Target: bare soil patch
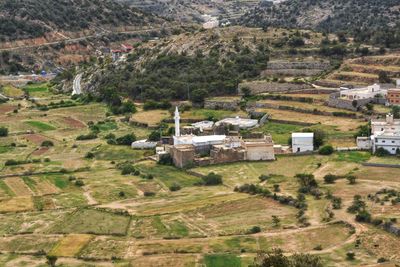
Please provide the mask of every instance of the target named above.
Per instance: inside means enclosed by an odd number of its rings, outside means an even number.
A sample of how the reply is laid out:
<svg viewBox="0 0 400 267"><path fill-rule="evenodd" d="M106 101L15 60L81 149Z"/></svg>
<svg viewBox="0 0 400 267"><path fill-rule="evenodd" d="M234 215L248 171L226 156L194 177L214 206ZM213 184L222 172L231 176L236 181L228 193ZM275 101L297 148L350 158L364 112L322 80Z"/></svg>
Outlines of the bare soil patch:
<svg viewBox="0 0 400 267"><path fill-rule="evenodd" d="M6 178L4 181L9 188L18 196L29 196L33 195L33 194L32 190L28 187L22 179L18 177L13 177L9 178Z"/></svg>
<svg viewBox="0 0 400 267"><path fill-rule="evenodd" d="M84 128L87 126L82 122L80 121L70 117L65 117L64 119L65 125L66 123L69 127L76 128Z"/></svg>

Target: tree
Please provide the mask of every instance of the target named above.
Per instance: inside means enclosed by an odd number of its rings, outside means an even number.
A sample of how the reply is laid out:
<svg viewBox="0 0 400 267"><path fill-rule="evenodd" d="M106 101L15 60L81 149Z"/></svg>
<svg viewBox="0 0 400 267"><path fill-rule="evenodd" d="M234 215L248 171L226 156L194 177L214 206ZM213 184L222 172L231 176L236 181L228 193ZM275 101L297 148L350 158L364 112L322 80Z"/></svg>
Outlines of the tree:
<svg viewBox="0 0 400 267"><path fill-rule="evenodd" d="M241 91L244 97L250 97L251 95L251 89L247 87L243 87L242 86Z"/></svg>
<svg viewBox="0 0 400 267"><path fill-rule="evenodd" d="M323 147L319 149L319 154L322 155L330 155L334 152L334 148L330 145L327 145L323 146Z"/></svg>
<svg viewBox="0 0 400 267"><path fill-rule="evenodd" d="M128 134L124 136L120 137L116 139L116 144L119 145L129 145L129 146L134 142L136 141L136 136L132 133L133 134Z"/></svg>
<svg viewBox="0 0 400 267"><path fill-rule="evenodd" d="M348 180L349 184L354 185L356 182L356 176L352 175L350 175L345 178Z"/></svg>
<svg viewBox="0 0 400 267"><path fill-rule="evenodd" d="M156 131L151 132L148 138L149 141L159 141L161 138L161 134L159 130L154 130Z"/></svg>
<svg viewBox="0 0 400 267"><path fill-rule="evenodd" d="M384 71L380 71L379 74L379 82L382 83L391 83L391 79L389 78L388 73Z"/></svg>
<svg viewBox="0 0 400 267"><path fill-rule="evenodd" d="M272 222L274 226L275 227L279 227L280 223L281 220L276 216L274 215L272 215Z"/></svg>
<svg viewBox="0 0 400 267"><path fill-rule="evenodd" d="M324 179L325 183L330 184L336 183L335 182L335 180L339 178L336 175L328 174L324 176Z"/></svg>
<svg viewBox="0 0 400 267"><path fill-rule="evenodd" d="M306 267L304 266L311 267L321 267L323 266L321 258L319 256L307 254L295 254L291 256L284 256L282 249L274 249L272 250L258 253L258 254L254 261L253 266L258 267Z"/></svg>
<svg viewBox="0 0 400 267"><path fill-rule="evenodd" d="M0 137L4 137L8 136L8 128L4 127L0 127Z"/></svg>
<svg viewBox="0 0 400 267"><path fill-rule="evenodd" d="M178 191L182 188L181 187L179 184L175 183L173 183L169 188L170 191L175 192L173 191Z"/></svg>
<svg viewBox="0 0 400 267"><path fill-rule="evenodd" d="M301 131L306 132L310 132L314 133L314 147L317 149L324 144L326 138L326 134L323 130L317 129L306 128Z"/></svg>
<svg viewBox="0 0 400 267"><path fill-rule="evenodd" d="M333 196L331 200L332 204L332 208L335 209L341 209L342 203L342 199L339 197L337 197Z"/></svg>
<svg viewBox="0 0 400 267"><path fill-rule="evenodd" d="M50 147L54 146L54 143L53 142L49 140L46 140L42 142L41 145L43 147Z"/></svg>
<svg viewBox="0 0 400 267"><path fill-rule="evenodd" d="M47 261L47 264L52 267L56 266L56 261L58 260L57 256L51 255L47 255L46 257Z"/></svg>
<svg viewBox="0 0 400 267"><path fill-rule="evenodd" d="M279 184L275 184L273 185L274 189L274 192L280 192L280 185Z"/></svg>
<svg viewBox="0 0 400 267"><path fill-rule="evenodd" d="M192 101L197 104L201 104L204 103L204 99L208 96L208 92L206 90L202 89L197 89L192 92L191 97Z"/></svg>
<svg viewBox="0 0 400 267"><path fill-rule="evenodd" d="M206 176L202 177L203 183L203 184L207 186L214 185L218 185L223 183L222 180L222 176L213 172L211 172Z"/></svg>

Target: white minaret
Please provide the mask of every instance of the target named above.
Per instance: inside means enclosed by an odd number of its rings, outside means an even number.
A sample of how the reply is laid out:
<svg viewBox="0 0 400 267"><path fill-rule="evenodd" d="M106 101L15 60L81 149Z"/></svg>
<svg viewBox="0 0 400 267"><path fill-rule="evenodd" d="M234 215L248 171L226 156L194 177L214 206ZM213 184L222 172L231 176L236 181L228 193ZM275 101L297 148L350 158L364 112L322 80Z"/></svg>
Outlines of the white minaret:
<svg viewBox="0 0 400 267"><path fill-rule="evenodd" d="M176 107L174 119L175 119L175 136L179 137L180 135L180 116L179 112L178 107Z"/></svg>

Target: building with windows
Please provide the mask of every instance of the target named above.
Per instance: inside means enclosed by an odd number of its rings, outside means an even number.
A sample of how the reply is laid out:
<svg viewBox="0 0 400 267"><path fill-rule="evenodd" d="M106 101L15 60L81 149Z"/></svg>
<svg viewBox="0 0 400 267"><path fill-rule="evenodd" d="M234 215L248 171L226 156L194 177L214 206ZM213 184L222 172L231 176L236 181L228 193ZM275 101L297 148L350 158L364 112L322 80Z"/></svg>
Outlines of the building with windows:
<svg viewBox="0 0 400 267"><path fill-rule="evenodd" d="M387 99L387 103L390 105L400 105L400 89L390 89L388 90Z"/></svg>

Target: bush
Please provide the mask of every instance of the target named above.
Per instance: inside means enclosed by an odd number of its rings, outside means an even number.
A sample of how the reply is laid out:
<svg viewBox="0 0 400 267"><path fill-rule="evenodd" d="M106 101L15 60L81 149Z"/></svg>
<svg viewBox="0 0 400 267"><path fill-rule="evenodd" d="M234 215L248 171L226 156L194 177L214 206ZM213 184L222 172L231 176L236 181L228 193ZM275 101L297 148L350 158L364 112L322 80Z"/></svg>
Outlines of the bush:
<svg viewBox="0 0 400 267"><path fill-rule="evenodd" d="M95 154L91 152L87 152L89 153L86 153L85 158L88 159L93 159L95 156Z"/></svg>
<svg viewBox="0 0 400 267"><path fill-rule="evenodd" d="M354 260L355 258L355 253L351 251L350 251L346 253L346 256L347 260Z"/></svg>
<svg viewBox="0 0 400 267"><path fill-rule="evenodd" d="M349 182L349 184L354 185L356 182L356 177L352 175L347 176L346 178Z"/></svg>
<svg viewBox="0 0 400 267"><path fill-rule="evenodd" d="M377 149L375 153L376 156L381 157L388 156L390 153L385 149L381 147Z"/></svg>
<svg viewBox="0 0 400 267"><path fill-rule="evenodd" d="M144 191L144 196L148 197L155 196L155 193L153 192L146 191L145 193Z"/></svg>
<svg viewBox="0 0 400 267"><path fill-rule="evenodd" d="M335 183L335 179L336 181L339 177L335 175L329 174L328 174L324 176L324 182L328 184L332 184Z"/></svg>
<svg viewBox="0 0 400 267"><path fill-rule="evenodd" d="M120 137L116 139L116 144L119 145L129 145L129 146L134 142L136 141L136 136L132 133L133 134L128 134L124 136Z"/></svg>
<svg viewBox="0 0 400 267"><path fill-rule="evenodd" d="M218 185L223 183L222 178L222 176L214 173L213 171L206 176L202 177L203 183L204 185L209 186L214 185Z"/></svg>
<svg viewBox="0 0 400 267"><path fill-rule="evenodd" d="M49 140L46 140L42 142L41 146L44 147L50 147L54 146L54 143L53 142Z"/></svg>
<svg viewBox="0 0 400 267"><path fill-rule="evenodd" d="M263 182L269 179L271 177L267 175L260 175L259 178L260 181Z"/></svg>
<svg viewBox="0 0 400 267"><path fill-rule="evenodd" d="M80 135L75 139L78 140L92 140L97 138L97 134L92 132L93 133L91 133L84 135Z"/></svg>
<svg viewBox="0 0 400 267"><path fill-rule="evenodd" d="M125 164L121 169L121 173L122 175L126 175L130 174L135 173L136 170L135 169L133 165L129 164Z"/></svg>
<svg viewBox="0 0 400 267"><path fill-rule="evenodd" d="M171 190L172 192L181 190L181 186L179 184L175 183L173 183L169 188L170 192Z"/></svg>
<svg viewBox="0 0 400 267"><path fill-rule="evenodd" d="M85 185L83 181L84 180L76 180L75 183L75 185L81 187Z"/></svg>
<svg viewBox="0 0 400 267"><path fill-rule="evenodd" d="M371 215L368 211L364 210L361 210L356 216L355 220L359 222L367 222L367 223L371 222Z"/></svg>
<svg viewBox="0 0 400 267"><path fill-rule="evenodd" d="M319 154L322 155L330 155L334 152L334 148L330 145L327 145L323 146L323 147L319 149Z"/></svg>
<svg viewBox="0 0 400 267"><path fill-rule="evenodd" d="M261 228L258 226L254 226L248 230L248 234L253 234L261 232Z"/></svg>
<svg viewBox="0 0 400 267"><path fill-rule="evenodd" d="M8 136L8 128L4 127L0 127L0 137L4 137Z"/></svg>

